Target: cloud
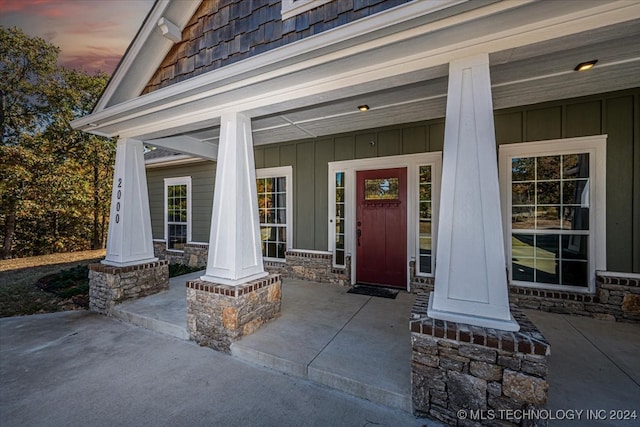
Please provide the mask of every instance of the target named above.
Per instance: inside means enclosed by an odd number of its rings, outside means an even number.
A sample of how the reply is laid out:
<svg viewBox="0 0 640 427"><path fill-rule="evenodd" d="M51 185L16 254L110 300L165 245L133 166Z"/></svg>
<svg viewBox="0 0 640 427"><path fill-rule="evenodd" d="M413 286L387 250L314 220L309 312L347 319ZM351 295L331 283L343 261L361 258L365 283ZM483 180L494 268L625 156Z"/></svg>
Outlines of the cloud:
<svg viewBox="0 0 640 427"><path fill-rule="evenodd" d="M62 6L59 0L0 0L0 8L4 13L21 12L27 12L34 15L53 17L57 17L64 16L64 11L58 7Z"/></svg>
<svg viewBox="0 0 640 427"><path fill-rule="evenodd" d="M89 73L94 73L99 70L111 75L121 59L122 54L113 54L88 53L86 54L82 54L70 55L60 59L60 64L66 67L85 71Z"/></svg>
<svg viewBox="0 0 640 427"><path fill-rule="evenodd" d="M85 15L84 21L80 21L76 23L71 27L67 30L71 34L84 34L102 32L109 32L112 34L122 27L122 25L116 22L112 21L106 21L98 17L94 17L94 20L89 20L89 17Z"/></svg>

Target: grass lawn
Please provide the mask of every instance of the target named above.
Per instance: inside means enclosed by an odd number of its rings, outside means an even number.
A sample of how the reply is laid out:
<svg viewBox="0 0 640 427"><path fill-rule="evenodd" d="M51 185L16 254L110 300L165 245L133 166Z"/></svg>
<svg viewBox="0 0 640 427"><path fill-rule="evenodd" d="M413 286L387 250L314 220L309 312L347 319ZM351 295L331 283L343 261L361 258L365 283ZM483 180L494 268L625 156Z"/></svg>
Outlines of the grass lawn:
<svg viewBox="0 0 640 427"><path fill-rule="evenodd" d="M105 250L89 251L57 254L6 260L0 260L0 317L23 315L61 311L84 309L88 308L88 281L86 273L86 265L104 258Z"/></svg>
<svg viewBox="0 0 640 427"><path fill-rule="evenodd" d="M89 289L87 264L98 262L105 257L105 250L90 251L56 254L7 260L0 260L0 317L4 317L74 310L89 309ZM169 276L173 277L196 271L202 270L202 266L196 268L178 264L171 264L169 268Z"/></svg>

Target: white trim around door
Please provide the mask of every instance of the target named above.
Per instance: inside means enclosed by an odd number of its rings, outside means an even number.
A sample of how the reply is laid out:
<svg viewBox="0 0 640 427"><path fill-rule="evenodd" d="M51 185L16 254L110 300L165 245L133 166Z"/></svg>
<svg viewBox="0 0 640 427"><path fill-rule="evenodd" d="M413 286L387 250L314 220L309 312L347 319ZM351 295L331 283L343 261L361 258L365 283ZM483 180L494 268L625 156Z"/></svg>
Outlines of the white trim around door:
<svg viewBox="0 0 640 427"><path fill-rule="evenodd" d="M442 152L432 152L414 154L341 161L329 162L328 167L328 251L334 254L333 262L334 267L344 267L344 258L351 255L351 282L354 284L357 261L355 256L356 210L356 171L407 167L407 238L406 289L410 291L410 261L416 261L416 276L432 276L435 269L435 256L431 255L431 273L422 273L419 268L420 242L419 236L420 224L419 205L420 195L419 174L421 166L431 166L431 192L432 232L431 251L435 255L436 245L436 235L439 205ZM336 174L340 174L341 186L336 190ZM337 194L344 202L336 201Z"/></svg>

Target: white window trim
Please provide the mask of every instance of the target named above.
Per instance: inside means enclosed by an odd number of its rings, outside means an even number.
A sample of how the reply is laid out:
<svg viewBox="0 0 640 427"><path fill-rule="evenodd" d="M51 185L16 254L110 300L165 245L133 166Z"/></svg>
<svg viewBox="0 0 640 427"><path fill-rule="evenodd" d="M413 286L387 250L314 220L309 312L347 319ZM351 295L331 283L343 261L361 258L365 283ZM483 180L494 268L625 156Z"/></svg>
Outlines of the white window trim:
<svg viewBox="0 0 640 427"><path fill-rule="evenodd" d="M283 166L281 167L277 167L256 169L256 179L265 178L285 177L286 183L286 250L291 250L293 243L293 229L294 225L293 220L293 170L292 166ZM263 256L263 259L267 261L280 262L287 262L283 259Z"/></svg>
<svg viewBox="0 0 640 427"><path fill-rule="evenodd" d="M499 145L499 154L500 186L501 190L505 252L510 283L518 286L589 293L595 292L596 270L606 270L606 150L607 134L594 136ZM528 282L514 282L512 278L511 253L511 235L512 231L510 213L512 209L511 184L511 159L515 157L533 157L551 155L573 154L578 152L589 153L590 186L589 203L590 208L589 223L590 234L589 245L589 265L588 270L589 280L588 287L532 283Z"/></svg>
<svg viewBox="0 0 640 427"><path fill-rule="evenodd" d="M184 250L173 249L169 249L169 235L168 230L169 226L168 215L168 187L175 185L186 185L187 189L187 244L192 242L192 191L191 193L192 185L192 181L190 176L185 177L165 178L164 181L164 214L163 218L164 224L164 237L167 249L167 251L184 253Z"/></svg>
<svg viewBox="0 0 640 427"><path fill-rule="evenodd" d="M323 5L334 0L282 0L282 9L281 7L282 20L285 20Z"/></svg>
<svg viewBox="0 0 640 427"><path fill-rule="evenodd" d="M437 235L442 163L442 152L433 152L332 162L328 163L328 251L334 254L335 248L335 173L344 171L345 195L345 256L351 256L351 282L355 284L357 259L353 255L356 250L355 244L356 200L356 173L359 171L407 167L407 273L406 277L407 289L410 290L410 273L408 261L413 259L418 263L419 245L419 238L418 234L419 226L419 167L425 165L432 165L432 230L436 230L432 235L432 265L435 267L435 257L437 245ZM421 277L432 277L435 268L431 274L420 273ZM418 270L416 266L416 274L418 277ZM342 266L332 265L338 268Z"/></svg>

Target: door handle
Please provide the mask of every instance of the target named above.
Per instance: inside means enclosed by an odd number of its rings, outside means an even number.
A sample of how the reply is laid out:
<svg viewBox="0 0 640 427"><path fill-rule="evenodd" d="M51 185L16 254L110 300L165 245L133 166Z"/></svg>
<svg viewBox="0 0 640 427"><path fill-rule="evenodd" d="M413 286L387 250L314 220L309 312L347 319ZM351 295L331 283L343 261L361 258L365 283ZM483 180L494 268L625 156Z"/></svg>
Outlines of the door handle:
<svg viewBox="0 0 640 427"><path fill-rule="evenodd" d="M357 238L357 245L360 246L360 241L361 233L362 235L361 229L357 229L357 234L356 232Z"/></svg>

